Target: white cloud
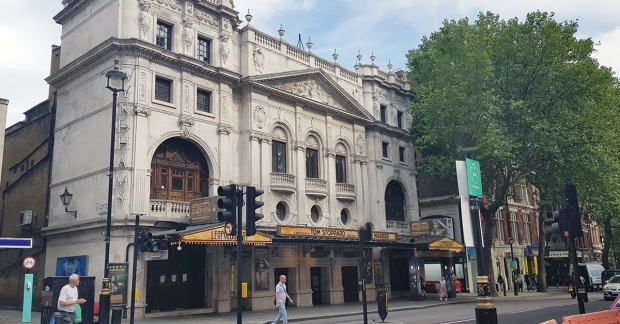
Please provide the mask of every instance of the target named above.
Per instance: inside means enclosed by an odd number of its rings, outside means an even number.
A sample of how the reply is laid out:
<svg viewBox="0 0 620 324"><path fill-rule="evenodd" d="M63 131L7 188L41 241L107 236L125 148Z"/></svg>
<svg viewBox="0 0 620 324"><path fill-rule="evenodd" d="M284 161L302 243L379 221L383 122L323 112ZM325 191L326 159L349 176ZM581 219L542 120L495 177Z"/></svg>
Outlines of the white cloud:
<svg viewBox="0 0 620 324"><path fill-rule="evenodd" d="M620 25L613 30L601 34L593 36L592 39L596 42L601 42L596 48L597 51L594 56L598 59L600 64L605 66L612 67L616 73L620 72L620 56L617 54L620 53Z"/></svg>

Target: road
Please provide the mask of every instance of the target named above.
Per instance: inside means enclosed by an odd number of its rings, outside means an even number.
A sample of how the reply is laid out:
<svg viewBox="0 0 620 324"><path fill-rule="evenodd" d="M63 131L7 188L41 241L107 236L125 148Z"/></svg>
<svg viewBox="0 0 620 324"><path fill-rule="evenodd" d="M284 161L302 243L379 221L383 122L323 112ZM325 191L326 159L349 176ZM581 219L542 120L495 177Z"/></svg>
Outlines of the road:
<svg viewBox="0 0 620 324"><path fill-rule="evenodd" d="M551 298L525 299L518 299L494 303L498 314L498 324L520 324L539 323L547 320L554 319L560 324L564 316L578 314L578 307L576 301L567 296L555 295ZM475 304L458 304L435 307L419 310L413 310L390 312L385 320L385 323L401 323L405 324L414 323L437 324L475 324ZM601 297L601 293L590 293L590 301L584 305L587 313L597 311L608 310L613 301L604 301ZM319 323L348 324L354 324L363 323L361 315L355 316L323 319ZM368 323L381 323L381 320L377 314L368 314ZM316 321L307 321L303 323L312 323Z"/></svg>

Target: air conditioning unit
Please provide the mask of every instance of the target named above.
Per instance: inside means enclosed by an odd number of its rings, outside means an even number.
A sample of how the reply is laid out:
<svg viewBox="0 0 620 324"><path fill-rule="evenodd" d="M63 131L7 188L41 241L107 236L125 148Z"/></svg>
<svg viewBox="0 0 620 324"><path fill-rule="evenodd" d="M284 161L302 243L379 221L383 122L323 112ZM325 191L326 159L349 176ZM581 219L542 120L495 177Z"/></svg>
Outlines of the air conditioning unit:
<svg viewBox="0 0 620 324"><path fill-rule="evenodd" d="M19 215L19 220L20 226L32 225L33 217L33 213L31 210L27 210L25 211L21 211Z"/></svg>

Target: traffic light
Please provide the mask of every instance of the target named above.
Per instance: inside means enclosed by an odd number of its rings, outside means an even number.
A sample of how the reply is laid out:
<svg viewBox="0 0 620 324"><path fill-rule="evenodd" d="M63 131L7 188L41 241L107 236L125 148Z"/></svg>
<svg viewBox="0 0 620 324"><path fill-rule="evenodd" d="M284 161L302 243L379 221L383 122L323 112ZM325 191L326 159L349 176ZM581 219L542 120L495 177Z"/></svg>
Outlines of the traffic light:
<svg viewBox="0 0 620 324"><path fill-rule="evenodd" d="M140 252L157 252L165 248L165 241L156 239L154 239L152 233L150 232L143 231L140 236L139 244Z"/></svg>
<svg viewBox="0 0 620 324"><path fill-rule="evenodd" d="M563 205L563 209L565 210L568 223L569 229L568 229L572 238L583 237L583 233L582 229L581 218L577 197L576 188L574 185L568 184L564 184L561 188L561 193Z"/></svg>
<svg viewBox="0 0 620 324"><path fill-rule="evenodd" d="M367 224L366 227L360 229L360 239L365 242L371 241L372 239L372 230L371 226Z"/></svg>
<svg viewBox="0 0 620 324"><path fill-rule="evenodd" d="M218 220L222 222L231 223L232 229L229 235L236 235L237 228L237 222L236 224L237 217L236 213L237 201L237 190L236 185L232 184L227 186L218 186L218 195L222 197L218 199L218 207L220 210L218 213Z"/></svg>
<svg viewBox="0 0 620 324"><path fill-rule="evenodd" d="M256 213L256 209L261 208L264 204L264 202L255 199L261 195L265 192L252 186L248 186L246 190L246 236L251 236L256 234L256 222L264 218L264 215L260 213Z"/></svg>
<svg viewBox="0 0 620 324"><path fill-rule="evenodd" d="M568 236L569 230L569 226L565 210L561 209L557 211L553 211L553 218L554 224L553 222L551 226L552 228L552 232L555 233L559 234L564 237L564 236Z"/></svg>

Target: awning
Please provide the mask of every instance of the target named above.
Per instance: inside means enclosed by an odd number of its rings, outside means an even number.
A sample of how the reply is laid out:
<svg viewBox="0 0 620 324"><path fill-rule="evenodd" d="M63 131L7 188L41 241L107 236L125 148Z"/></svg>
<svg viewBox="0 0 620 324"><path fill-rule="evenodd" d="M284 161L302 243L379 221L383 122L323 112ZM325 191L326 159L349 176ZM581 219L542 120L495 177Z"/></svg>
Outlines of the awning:
<svg viewBox="0 0 620 324"><path fill-rule="evenodd" d="M206 244L229 245L237 245L237 237L225 234L225 225L220 223L216 224L209 224L194 226L190 226L183 230L175 230L157 233L154 237L166 239L174 244L174 242L178 242L194 244ZM245 228L243 228L243 245L264 245L272 243L272 239L271 236L258 232L254 235L249 237L245 236Z"/></svg>
<svg viewBox="0 0 620 324"><path fill-rule="evenodd" d="M420 237L411 237L411 240L413 240L415 248L421 250L449 251L454 252L462 252L465 246L458 242L447 237L425 236Z"/></svg>

